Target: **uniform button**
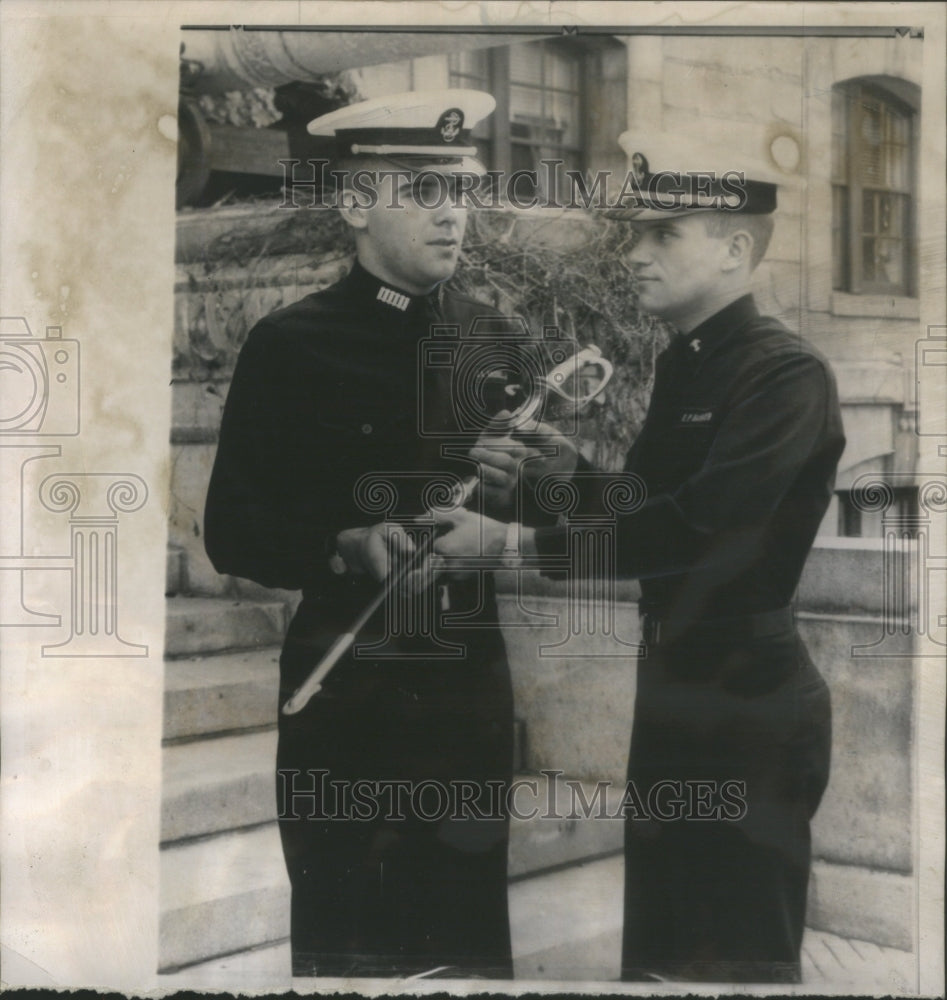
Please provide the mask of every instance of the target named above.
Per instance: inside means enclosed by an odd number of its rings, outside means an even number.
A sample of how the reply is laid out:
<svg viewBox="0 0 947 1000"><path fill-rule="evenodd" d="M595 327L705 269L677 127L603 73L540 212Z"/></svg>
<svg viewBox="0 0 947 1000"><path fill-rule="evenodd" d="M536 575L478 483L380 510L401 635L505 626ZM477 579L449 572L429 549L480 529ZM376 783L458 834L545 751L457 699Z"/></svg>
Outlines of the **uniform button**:
<svg viewBox="0 0 947 1000"><path fill-rule="evenodd" d="M367 435L372 433L372 425L368 423L363 424L361 429L363 434Z"/></svg>

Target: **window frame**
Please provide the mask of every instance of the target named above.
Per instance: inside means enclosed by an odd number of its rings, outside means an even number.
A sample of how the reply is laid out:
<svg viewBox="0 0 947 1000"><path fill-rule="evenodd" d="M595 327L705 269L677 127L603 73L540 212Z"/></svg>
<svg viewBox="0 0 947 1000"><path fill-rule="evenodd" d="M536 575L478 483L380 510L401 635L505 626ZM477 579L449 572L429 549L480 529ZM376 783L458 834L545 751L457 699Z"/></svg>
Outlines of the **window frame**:
<svg viewBox="0 0 947 1000"><path fill-rule="evenodd" d="M456 70L451 64L451 54L448 58L448 86L470 85L479 79L483 79L481 86L495 97L497 104L494 114L490 116L488 168L509 176L513 169L513 146L521 146L529 148L551 143L535 143L512 135L511 109L513 85L510 68L510 44L481 50L486 54L486 78ZM587 165L588 73L588 59L592 52L589 46L573 40L555 37L512 43L516 45L536 45L567 54L577 62L578 136L575 145L562 143L564 149L576 156L577 162L575 169L585 170ZM565 93L561 88L537 87L542 93ZM531 86L517 82L516 86Z"/></svg>
<svg viewBox="0 0 947 1000"><path fill-rule="evenodd" d="M833 85L833 98L842 99L845 129L845 176L840 178L834 170L830 179L833 203L832 221L833 241L833 301L848 302L842 312L858 314L856 300L861 297L885 300L913 300L917 298L917 279L918 123L918 107L878 79L859 77ZM905 117L907 126L907 182L903 189L873 187L864 183L865 178L856 168L861 147L860 118L856 112L861 101L866 98L877 101ZM905 220L901 234L904 281L898 284L866 280L864 274L863 240L875 234L864 232L864 195L871 191L887 193L903 199ZM841 287L837 287L834 273L837 265L840 269ZM831 140L834 149L839 137L833 125ZM834 238L836 231L841 235L836 247Z"/></svg>

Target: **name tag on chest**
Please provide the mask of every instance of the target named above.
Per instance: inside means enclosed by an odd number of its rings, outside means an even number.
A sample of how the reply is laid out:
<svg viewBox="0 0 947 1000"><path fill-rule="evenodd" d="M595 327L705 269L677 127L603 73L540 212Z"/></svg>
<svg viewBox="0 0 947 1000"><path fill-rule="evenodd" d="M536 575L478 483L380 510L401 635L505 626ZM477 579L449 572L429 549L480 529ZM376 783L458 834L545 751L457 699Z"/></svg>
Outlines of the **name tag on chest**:
<svg viewBox="0 0 947 1000"><path fill-rule="evenodd" d="M681 412L678 421L678 426L706 426L712 422L714 414L712 410L706 409L695 409L687 409Z"/></svg>

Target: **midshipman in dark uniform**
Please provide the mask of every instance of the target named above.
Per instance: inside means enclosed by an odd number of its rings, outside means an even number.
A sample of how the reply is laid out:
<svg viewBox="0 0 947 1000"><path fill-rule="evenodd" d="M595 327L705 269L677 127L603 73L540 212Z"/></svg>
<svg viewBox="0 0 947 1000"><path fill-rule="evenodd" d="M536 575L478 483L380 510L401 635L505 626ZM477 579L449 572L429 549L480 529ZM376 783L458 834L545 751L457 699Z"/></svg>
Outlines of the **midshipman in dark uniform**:
<svg viewBox="0 0 947 1000"><path fill-rule="evenodd" d="M810 865L810 822L827 784L830 752L830 695L796 631L791 605L800 574L830 499L844 439L834 378L823 356L776 320L760 315L750 291L750 276L769 244L777 186L731 157L719 164L680 144L662 152L653 138L624 135L620 140L641 183L638 206L622 214L634 228L637 242L630 254L642 307L674 324L678 333L657 363L653 394L643 428L627 457L625 470L643 479L647 498L638 509L617 519L618 574L641 579L642 634L648 648L639 663L628 777L643 801L661 782L668 820L655 819L631 804L627 811L623 977L632 980L656 976L713 981L797 981ZM441 519L452 530L440 536L435 548L447 558L476 551L511 558L511 541L518 538L522 555L551 556L564 551L566 528L516 529L460 510ZM713 181L688 179L688 171L713 173ZM673 800L697 803L681 811Z"/></svg>
<svg viewBox="0 0 947 1000"><path fill-rule="evenodd" d="M242 351L227 401L206 510L206 546L217 570L303 593L281 656L281 707L349 624L378 592L396 554L412 549L412 525L448 487L478 470L459 449L443 454L455 426L448 368L425 369L418 346L438 323L466 330L495 309L441 288L457 265L467 215L450 194L457 175L478 169L468 131L495 107L487 93L450 91L397 95L344 108L310 124L310 132L336 136L339 167L348 172L342 214L354 232L358 261L342 282L267 316L253 328ZM282 841L292 889L292 954L295 975L405 975L447 965L455 975L513 976L507 898L507 817L504 790L511 780L513 716L509 673L489 575L456 580L444 574L433 586L405 586L376 614L312 700L297 714L280 714L277 791ZM466 622L440 632L436 626L448 611Z"/></svg>

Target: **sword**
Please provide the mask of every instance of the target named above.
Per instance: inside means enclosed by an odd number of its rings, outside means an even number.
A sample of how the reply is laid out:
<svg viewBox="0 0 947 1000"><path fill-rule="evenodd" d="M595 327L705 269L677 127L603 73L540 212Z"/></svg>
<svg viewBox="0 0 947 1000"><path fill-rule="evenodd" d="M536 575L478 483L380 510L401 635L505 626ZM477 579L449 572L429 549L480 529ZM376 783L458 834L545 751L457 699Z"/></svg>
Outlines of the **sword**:
<svg viewBox="0 0 947 1000"><path fill-rule="evenodd" d="M402 584L412 572L419 568L430 553L433 541L433 533L421 539L410 561L388 580L383 587L351 624L348 629L339 636L311 673L282 707L283 714L290 715L296 714L304 708L311 698L321 690L323 681L339 660L353 645L358 635L378 609L398 586ZM466 506L479 483L479 476L475 474L455 486L450 499L450 507Z"/></svg>
<svg viewBox="0 0 947 1000"><path fill-rule="evenodd" d="M324 679L353 645L358 635L371 618L396 588L402 584L412 572L419 568L430 553L433 542L433 534L422 539L409 562L390 578L368 605L336 640L310 674L283 706L281 710L284 715L297 714L307 705L310 699L322 689ZM613 367L596 345L588 345L552 369L543 378L543 387L581 408L599 396L612 377ZM588 364L602 370L598 381L587 393L576 395L568 393L565 388ZM467 506L479 484L479 474L474 474L456 485L449 500L453 508ZM531 419L542 402L542 394L534 393L512 416L516 422Z"/></svg>

